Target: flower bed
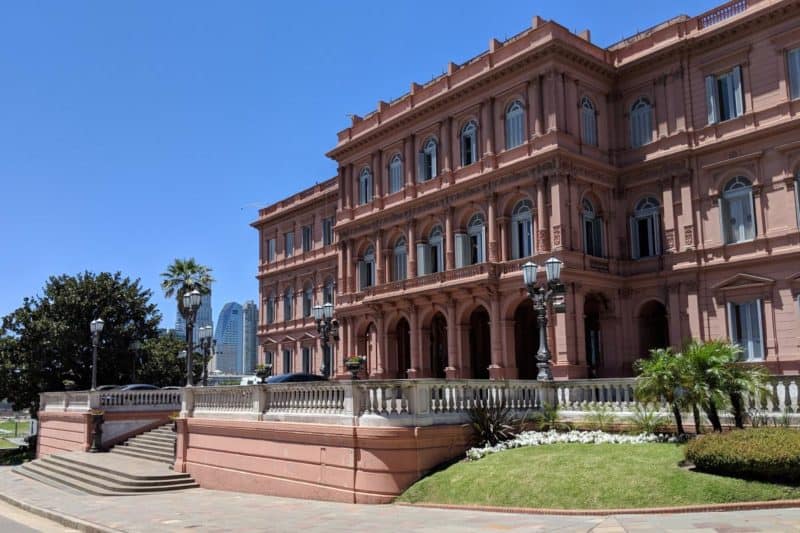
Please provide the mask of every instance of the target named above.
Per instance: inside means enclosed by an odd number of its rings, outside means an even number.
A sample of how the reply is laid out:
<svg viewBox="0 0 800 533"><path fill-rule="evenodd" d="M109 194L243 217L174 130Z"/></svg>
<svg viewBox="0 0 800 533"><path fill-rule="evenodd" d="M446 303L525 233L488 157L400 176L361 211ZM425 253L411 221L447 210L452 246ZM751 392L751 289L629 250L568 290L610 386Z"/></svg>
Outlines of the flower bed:
<svg viewBox="0 0 800 533"><path fill-rule="evenodd" d="M515 438L500 443L494 446L489 446L481 448L471 448L466 453L467 459L471 461L477 460L487 455L508 449L518 448L522 447L564 443L601 444L607 443L616 444L639 444L659 442L677 442L676 437L668 435L644 433L637 435L614 434L601 431L578 431L560 432L552 430L547 432L535 431L528 431L518 434Z"/></svg>

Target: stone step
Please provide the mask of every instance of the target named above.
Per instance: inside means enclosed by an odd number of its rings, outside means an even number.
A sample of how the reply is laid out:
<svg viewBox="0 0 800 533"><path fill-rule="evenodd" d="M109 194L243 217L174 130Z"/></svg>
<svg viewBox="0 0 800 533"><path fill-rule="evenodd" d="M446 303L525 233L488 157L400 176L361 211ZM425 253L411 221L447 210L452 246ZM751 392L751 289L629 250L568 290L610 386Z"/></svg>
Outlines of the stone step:
<svg viewBox="0 0 800 533"><path fill-rule="evenodd" d="M56 465L61 468L73 470L82 474L94 476L98 478L107 480L121 485L140 486L158 486L165 483L170 483L192 481L191 477L187 474L165 472L161 474L154 474L150 473L139 475L96 464L90 464L55 454L39 459L44 463Z"/></svg>
<svg viewBox="0 0 800 533"><path fill-rule="evenodd" d="M183 480L179 482L164 482L159 486L139 486L123 485L93 476L84 474L78 475L75 469L65 469L53 463L34 461L25 464L18 468L26 473L31 472L36 475L43 477L60 484L86 493L103 496L120 495L130 495L140 493L148 493L193 488L199 486L192 480Z"/></svg>
<svg viewBox="0 0 800 533"><path fill-rule="evenodd" d="M164 443L171 444L176 441L176 437L171 437L149 434L151 433L145 433L132 438L140 440L157 443Z"/></svg>
<svg viewBox="0 0 800 533"><path fill-rule="evenodd" d="M174 464L174 457L171 456L167 457L157 457L152 454L142 452L123 446L119 446L112 449L109 453L113 453L151 461L170 465Z"/></svg>
<svg viewBox="0 0 800 533"><path fill-rule="evenodd" d="M76 489L71 486L65 485L49 478L38 474L30 469L25 469L23 464L19 466L16 466L11 469L14 473L58 489L76 495L85 495L86 493Z"/></svg>
<svg viewBox="0 0 800 533"><path fill-rule="evenodd" d="M122 447L156 455L165 458L170 458L174 459L174 446L156 446L133 440L125 442Z"/></svg>

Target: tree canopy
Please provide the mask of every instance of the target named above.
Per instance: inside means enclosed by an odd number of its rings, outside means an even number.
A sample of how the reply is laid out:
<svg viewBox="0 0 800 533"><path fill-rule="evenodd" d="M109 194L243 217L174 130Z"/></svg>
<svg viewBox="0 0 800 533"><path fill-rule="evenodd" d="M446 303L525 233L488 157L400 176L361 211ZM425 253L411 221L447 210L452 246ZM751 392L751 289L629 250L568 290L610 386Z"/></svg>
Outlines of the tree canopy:
<svg viewBox="0 0 800 533"><path fill-rule="evenodd" d="M19 409L38 408L38 392L64 390L64 380L72 381L78 389L88 389L91 383L92 344L89 324L93 319L102 318L105 324L101 334L98 352L98 384L122 384L130 381L135 355L131 345L134 341L145 342L158 336L158 327L161 317L156 305L150 302L152 292L141 287L139 279L132 280L119 272L94 274L88 271L74 276L66 275L49 277L40 295L24 299L20 307L3 318L0 338L0 398L6 397Z"/></svg>

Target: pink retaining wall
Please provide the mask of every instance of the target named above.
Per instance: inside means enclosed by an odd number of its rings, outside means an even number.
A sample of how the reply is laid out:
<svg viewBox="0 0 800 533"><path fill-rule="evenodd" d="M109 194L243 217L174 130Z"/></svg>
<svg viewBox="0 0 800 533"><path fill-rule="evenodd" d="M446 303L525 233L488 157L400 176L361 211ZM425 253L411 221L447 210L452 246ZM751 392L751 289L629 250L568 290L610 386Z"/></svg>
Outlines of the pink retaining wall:
<svg viewBox="0 0 800 533"><path fill-rule="evenodd" d="M471 430L465 425L408 428L392 427L352 427L302 423L191 419L179 419L178 424L178 442L175 470L189 473L204 488L355 503L388 503L435 466L463 454L468 446Z"/></svg>
<svg viewBox="0 0 800 533"><path fill-rule="evenodd" d="M39 430L37 448L37 457L43 457L51 454L72 451L86 451L90 448L92 430L91 425L91 415L87 413L71 413L67 412L57 413L40 411L38 415L39 423Z"/></svg>

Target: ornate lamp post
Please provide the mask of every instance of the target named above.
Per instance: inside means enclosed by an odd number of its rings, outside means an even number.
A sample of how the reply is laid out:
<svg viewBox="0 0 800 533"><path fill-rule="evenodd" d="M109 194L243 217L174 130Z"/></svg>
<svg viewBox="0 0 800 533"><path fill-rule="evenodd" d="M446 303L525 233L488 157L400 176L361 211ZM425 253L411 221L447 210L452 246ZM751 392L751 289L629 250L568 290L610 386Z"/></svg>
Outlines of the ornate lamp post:
<svg viewBox="0 0 800 533"><path fill-rule="evenodd" d="M539 348L536 355L538 371L537 380L542 381L549 381L553 380L552 372L550 366L551 355L547 342L547 312L548 304L552 303L554 311L563 313L565 309L565 301L564 297L566 290L560 279L560 273L563 263L556 258L551 258L545 261L546 283L541 286L536 286L538 265L532 262L528 262L522 266L523 278L537 315L539 330Z"/></svg>
<svg viewBox="0 0 800 533"><path fill-rule="evenodd" d="M193 386L193 333L194 323L196 319L197 312L201 304L201 293L195 289L183 295L184 318L186 322L187 358L187 379L186 386L189 387Z"/></svg>
<svg viewBox="0 0 800 533"><path fill-rule="evenodd" d="M215 349L216 341L213 337L213 328L209 325L199 327L199 336L203 357L203 368L202 385L207 387L208 377L208 364L210 360L210 355L213 351Z"/></svg>
<svg viewBox="0 0 800 533"><path fill-rule="evenodd" d="M98 351L100 336L104 326L104 321L100 318L90 321L90 330L92 338L93 355L92 362L92 373L91 390L95 392L97 385L97 365Z"/></svg>
<svg viewBox="0 0 800 533"><path fill-rule="evenodd" d="M320 373L327 376L331 369L327 368L326 362L324 356L326 349L331 356L331 366L333 366L332 359L332 352L329 342L332 335L334 341L338 341L338 321L333 318L334 308L333 304L329 302L321 306L319 305L313 307L313 315L316 322L316 326L322 342L323 350L323 354Z"/></svg>

